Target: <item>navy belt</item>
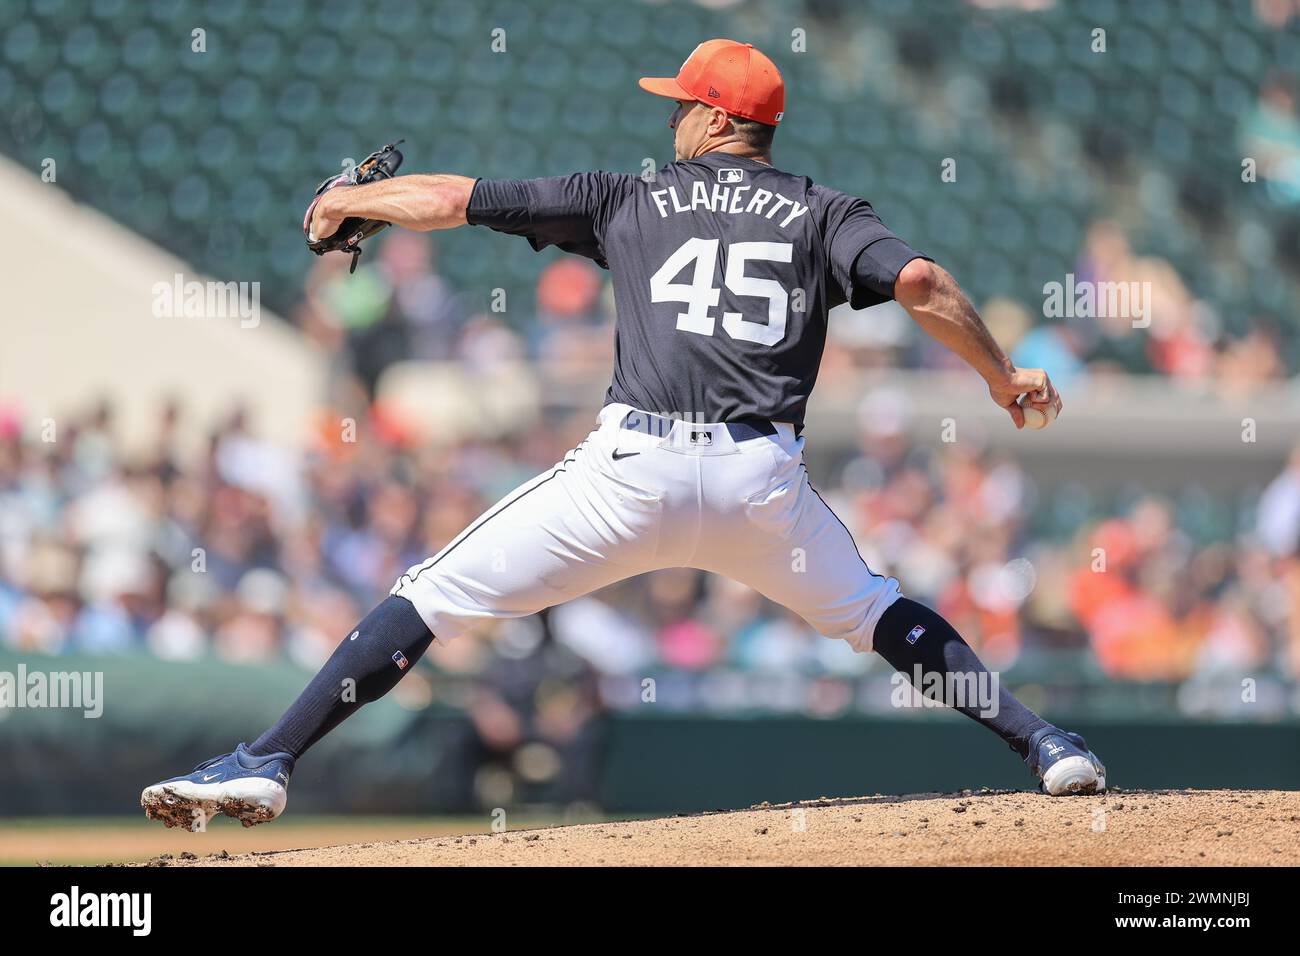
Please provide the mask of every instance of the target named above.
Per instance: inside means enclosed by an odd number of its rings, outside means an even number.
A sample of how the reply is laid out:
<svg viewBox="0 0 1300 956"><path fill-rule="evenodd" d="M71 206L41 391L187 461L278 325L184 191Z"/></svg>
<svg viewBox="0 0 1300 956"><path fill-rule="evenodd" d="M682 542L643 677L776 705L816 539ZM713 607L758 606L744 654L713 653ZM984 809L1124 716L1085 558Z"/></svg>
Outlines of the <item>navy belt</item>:
<svg viewBox="0 0 1300 956"><path fill-rule="evenodd" d="M772 422L758 419L744 420L725 423L727 429L734 441L742 441L759 437L777 435L777 429Z"/></svg>
<svg viewBox="0 0 1300 956"><path fill-rule="evenodd" d="M627 414L621 424L622 428L651 434L665 438L679 419L675 419L639 411L632 411ZM743 441L755 438L777 435L777 427L770 421L759 419L746 419L723 423L734 441Z"/></svg>

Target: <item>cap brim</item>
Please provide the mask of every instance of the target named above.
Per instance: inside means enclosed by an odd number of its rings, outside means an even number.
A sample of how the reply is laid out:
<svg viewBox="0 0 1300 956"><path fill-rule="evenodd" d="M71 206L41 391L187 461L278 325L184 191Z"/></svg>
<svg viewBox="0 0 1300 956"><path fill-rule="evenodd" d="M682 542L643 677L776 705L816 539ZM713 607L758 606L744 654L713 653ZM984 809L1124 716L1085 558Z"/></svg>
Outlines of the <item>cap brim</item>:
<svg viewBox="0 0 1300 956"><path fill-rule="evenodd" d="M638 82L640 88L652 94L672 99L690 101L695 98L677 83L676 78L663 78L643 77Z"/></svg>

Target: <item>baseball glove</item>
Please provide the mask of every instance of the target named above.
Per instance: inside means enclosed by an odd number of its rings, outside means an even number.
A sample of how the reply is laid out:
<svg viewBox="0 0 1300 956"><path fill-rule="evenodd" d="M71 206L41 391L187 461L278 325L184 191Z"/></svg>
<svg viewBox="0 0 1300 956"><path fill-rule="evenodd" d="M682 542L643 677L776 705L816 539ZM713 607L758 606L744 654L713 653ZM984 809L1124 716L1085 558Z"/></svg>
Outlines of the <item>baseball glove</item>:
<svg viewBox="0 0 1300 956"><path fill-rule="evenodd" d="M395 148L405 140L398 140L373 153L347 172L328 178L320 184L304 216L303 229L308 248L319 256L331 251L347 252L353 256L349 273L354 272L361 253L361 242L390 225L387 221L354 217L346 218L334 233L324 239L312 239L310 228L314 209L324 194L337 187L361 185L393 177L403 160L402 153Z"/></svg>

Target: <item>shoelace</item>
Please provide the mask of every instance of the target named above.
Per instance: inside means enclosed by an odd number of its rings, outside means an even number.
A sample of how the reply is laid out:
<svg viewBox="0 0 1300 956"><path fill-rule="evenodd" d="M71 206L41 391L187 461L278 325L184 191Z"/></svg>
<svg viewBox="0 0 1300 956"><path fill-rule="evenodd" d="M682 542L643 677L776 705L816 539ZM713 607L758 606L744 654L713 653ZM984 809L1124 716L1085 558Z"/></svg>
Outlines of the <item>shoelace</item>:
<svg viewBox="0 0 1300 956"><path fill-rule="evenodd" d="M206 769L224 761L227 758L233 756L233 751L207 760L203 762L194 768L191 773Z"/></svg>
<svg viewBox="0 0 1300 956"><path fill-rule="evenodd" d="M209 759L196 766L190 773L194 773L209 768L225 761L229 758L234 758L237 765L245 770L252 770L236 757L236 751L232 751ZM295 762L289 753L277 753L257 757L260 766L273 759L279 760L287 764L290 773ZM250 755L245 752L248 757L254 756Z"/></svg>

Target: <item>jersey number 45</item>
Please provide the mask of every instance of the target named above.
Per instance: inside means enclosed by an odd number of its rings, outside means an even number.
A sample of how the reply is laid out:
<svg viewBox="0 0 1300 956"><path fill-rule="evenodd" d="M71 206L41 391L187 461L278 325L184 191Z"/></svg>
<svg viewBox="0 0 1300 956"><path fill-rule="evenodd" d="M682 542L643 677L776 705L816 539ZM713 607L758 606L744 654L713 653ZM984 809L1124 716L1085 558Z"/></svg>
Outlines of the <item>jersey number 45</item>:
<svg viewBox="0 0 1300 956"><path fill-rule="evenodd" d="M676 329L709 336L714 335L715 319L710 310L719 304L721 290L713 286L720 240L694 237L686 240L650 278L652 302L685 302L688 308L676 318ZM778 344L785 336L789 299L786 289L776 280L745 275L745 266L751 259L788 263L792 262L792 244L765 241L734 242L727 247L724 285L734 295L767 298L767 324L745 319L741 313L724 311L721 324L730 337L767 346ZM693 261L694 265L692 280L689 284L672 281Z"/></svg>

